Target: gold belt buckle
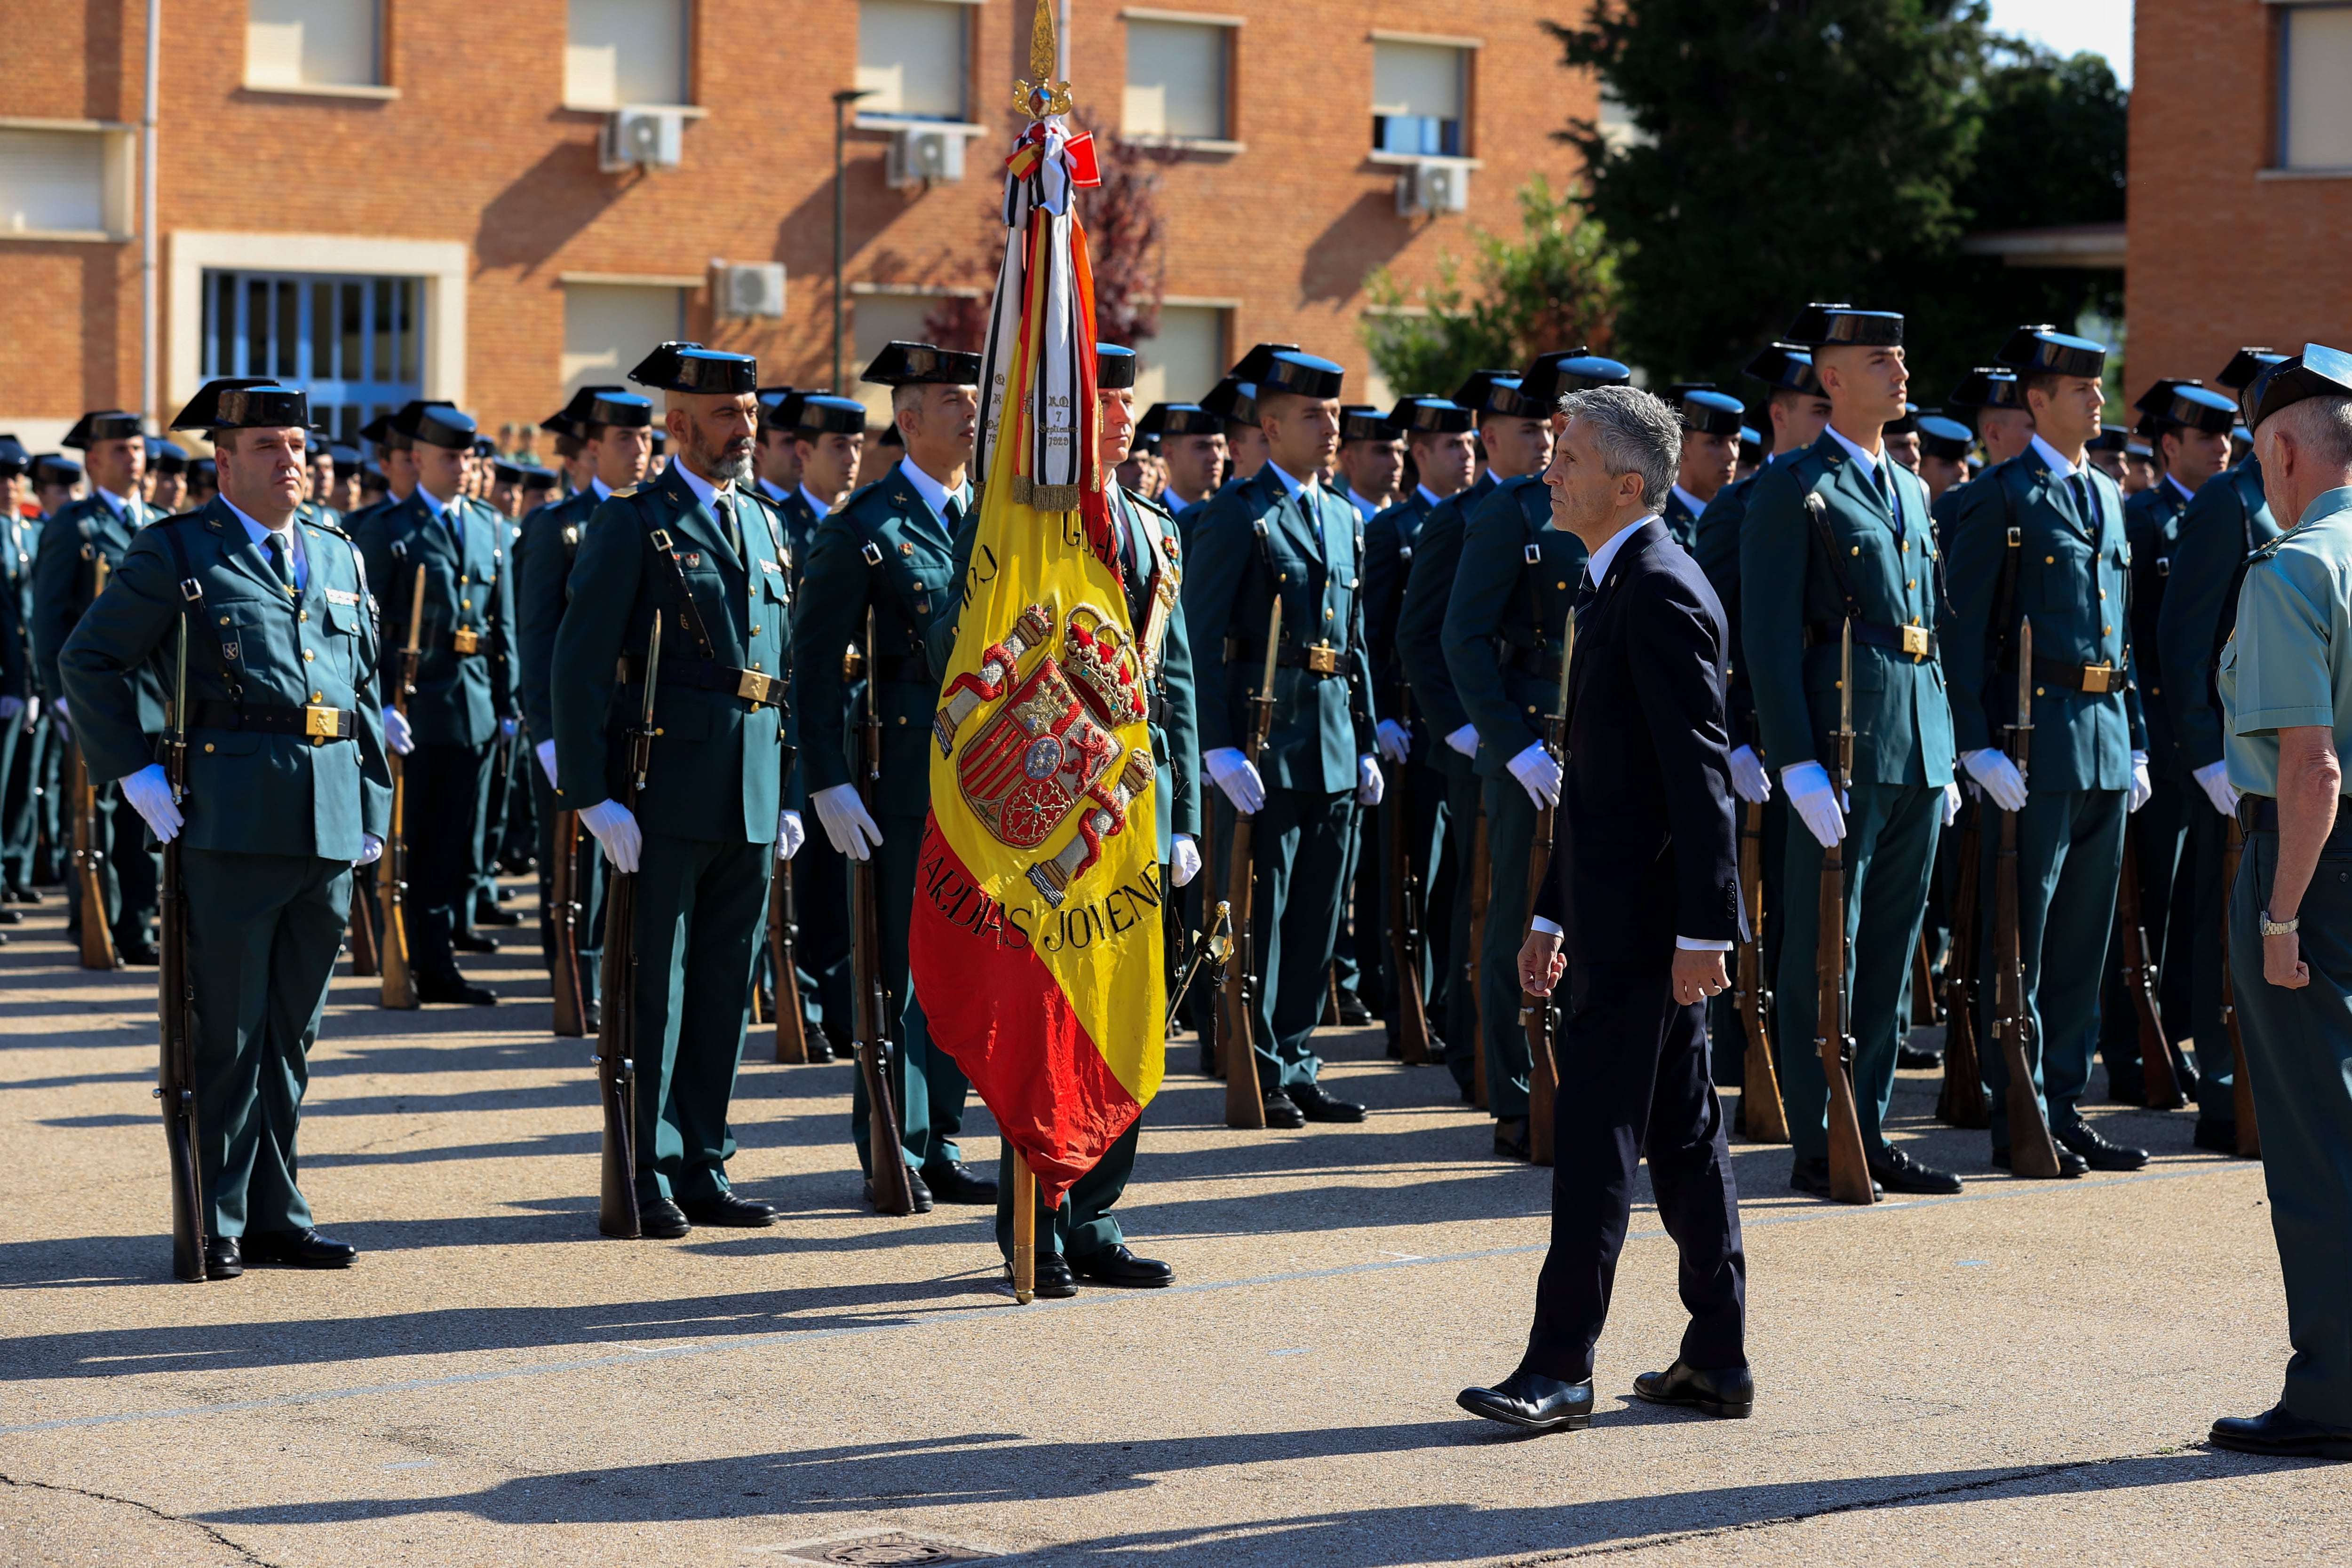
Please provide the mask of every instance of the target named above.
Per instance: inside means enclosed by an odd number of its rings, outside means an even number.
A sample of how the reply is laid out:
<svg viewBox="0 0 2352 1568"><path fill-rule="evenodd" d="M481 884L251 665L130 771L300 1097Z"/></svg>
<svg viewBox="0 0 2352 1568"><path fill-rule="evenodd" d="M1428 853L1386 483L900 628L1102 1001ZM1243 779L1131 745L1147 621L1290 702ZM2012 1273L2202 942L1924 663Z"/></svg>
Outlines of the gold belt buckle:
<svg viewBox="0 0 2352 1568"><path fill-rule="evenodd" d="M307 706L303 710L305 723L304 737L311 738L340 738L341 734L341 710L327 706Z"/></svg>
<svg viewBox="0 0 2352 1568"><path fill-rule="evenodd" d="M853 644L845 649L842 666L843 676L846 680L855 680L865 674L865 657L862 650Z"/></svg>
<svg viewBox="0 0 2352 1568"><path fill-rule="evenodd" d="M2102 664L2084 666L2083 688L2086 693L2108 695L2118 689L2118 671L2112 666Z"/></svg>
<svg viewBox="0 0 2352 1568"><path fill-rule="evenodd" d="M473 628L458 627L453 632L453 646L456 653L461 655L476 654L478 648L478 634Z"/></svg>
<svg viewBox="0 0 2352 1568"><path fill-rule="evenodd" d="M1900 628L1903 653L1916 658L1924 658L1930 652L1930 635L1927 627L1916 625L1906 625Z"/></svg>
<svg viewBox="0 0 2352 1568"><path fill-rule="evenodd" d="M772 701L771 693L778 684L776 678L754 671L741 671L736 695L746 700L763 705Z"/></svg>
<svg viewBox="0 0 2352 1568"><path fill-rule="evenodd" d="M1306 649L1306 668L1314 673L1327 675L1336 673L1338 666L1338 649L1328 643L1319 643Z"/></svg>

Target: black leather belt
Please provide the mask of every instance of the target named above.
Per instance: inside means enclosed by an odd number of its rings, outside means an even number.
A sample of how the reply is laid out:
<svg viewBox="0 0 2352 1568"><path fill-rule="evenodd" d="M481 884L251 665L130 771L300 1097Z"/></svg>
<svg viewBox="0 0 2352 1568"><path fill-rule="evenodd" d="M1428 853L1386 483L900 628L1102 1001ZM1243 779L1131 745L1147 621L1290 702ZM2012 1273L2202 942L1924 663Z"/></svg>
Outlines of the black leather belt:
<svg viewBox="0 0 2352 1568"><path fill-rule="evenodd" d="M2241 797L2237 805L2237 818L2242 831L2279 831L2278 802L2273 797L2247 794ZM2338 798L2335 830L2331 834L2331 842L2352 831L2352 798Z"/></svg>
<svg viewBox="0 0 2352 1568"><path fill-rule="evenodd" d="M314 706L301 706L270 704L240 704L214 700L200 700L192 705L193 727L293 736L322 741L353 739L358 734L358 714L353 710Z"/></svg>
<svg viewBox="0 0 2352 1568"><path fill-rule="evenodd" d="M1851 622L1833 620L1809 623L1805 634L1805 646L1841 645L1845 626L1851 624L1855 643L1892 651L1917 659L1936 656L1940 645L1933 629L1924 626L1889 626L1855 620Z"/></svg>
<svg viewBox="0 0 2352 1568"><path fill-rule="evenodd" d="M786 677L707 663L664 660L660 672L661 685L721 692L761 706L782 708L786 706ZM639 684L643 679L644 660L626 654L618 662L617 677L624 684Z"/></svg>
<svg viewBox="0 0 2352 1568"><path fill-rule="evenodd" d="M883 682L915 684L929 684L932 680L926 657L922 653L904 655L877 655L872 662L875 677Z"/></svg>
<svg viewBox="0 0 2352 1568"><path fill-rule="evenodd" d="M1341 650L1327 643L1306 646L1286 643L1277 648L1276 662L1279 667L1303 669L1319 678L1336 678L1344 673L1340 668ZM1227 637L1224 643L1224 659L1229 664L1262 664L1266 653L1265 641Z"/></svg>
<svg viewBox="0 0 2352 1568"><path fill-rule="evenodd" d="M2126 666L2103 664L2084 665L2036 656L2033 661L2033 674L2037 682L2094 695L2114 695L2124 691L2127 678ZM2013 649L2001 660L2001 669L2013 672L2018 665Z"/></svg>
<svg viewBox="0 0 2352 1568"><path fill-rule="evenodd" d="M1538 648L1528 648L1505 644L1498 653L1499 661L1503 667L1535 676L1548 683L1557 683L1562 672L1562 660L1559 655Z"/></svg>

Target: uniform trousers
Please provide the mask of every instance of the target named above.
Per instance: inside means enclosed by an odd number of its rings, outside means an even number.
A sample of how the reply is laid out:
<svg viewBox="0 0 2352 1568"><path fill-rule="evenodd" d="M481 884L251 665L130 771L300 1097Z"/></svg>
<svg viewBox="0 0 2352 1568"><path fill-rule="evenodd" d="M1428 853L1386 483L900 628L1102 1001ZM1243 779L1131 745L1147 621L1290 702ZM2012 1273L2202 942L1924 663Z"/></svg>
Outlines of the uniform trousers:
<svg viewBox="0 0 2352 1568"><path fill-rule="evenodd" d="M1486 1054L1489 1110L1499 1120L1528 1115L1530 1053L1519 1010L1521 996L1517 958L1528 932L1528 890L1526 880L1538 814L1532 800L1516 779L1507 776L1482 780L1491 875L1479 967L1484 1045Z"/></svg>
<svg viewBox="0 0 2352 1568"><path fill-rule="evenodd" d="M895 1103L907 1165L919 1168L935 1159L961 1160L957 1138L969 1082L950 1055L932 1047L919 998L913 995L909 977L908 938L916 875L925 819L887 813L877 816L884 842L874 850L877 911L883 983L889 996L893 1040L889 1090ZM862 1170L871 1176L870 1124L864 1074L860 1071L853 1080L853 1136Z"/></svg>
<svg viewBox="0 0 2352 1568"><path fill-rule="evenodd" d="M811 818L812 831L791 862L798 940L794 963L808 983L827 1038L838 1050L847 1051L853 1028L852 943L848 894L850 862L837 852Z"/></svg>
<svg viewBox="0 0 2352 1568"><path fill-rule="evenodd" d="M1254 821L1252 843L1255 877L1251 924L1260 980L1254 999L1253 1032L1261 1085L1268 1092L1315 1081L1320 1062L1309 1050L1311 1036L1323 1017L1341 900L1346 846L1358 809L1352 790L1332 793L1271 787Z"/></svg>
<svg viewBox="0 0 2352 1568"><path fill-rule="evenodd" d="M1701 1006L1673 1001L1670 960L1569 966L1568 1001L1556 1048L1560 1083L1555 1103L1551 1243L1538 1280L1536 1311L1524 1367L1571 1383L1590 1377L1627 1229L1636 1166L1646 1156L1661 1222L1679 1247L1679 1293L1689 1318L1679 1356L1693 1368L1717 1372L1744 1366L1745 1258L1722 1108L1708 1074Z"/></svg>
<svg viewBox="0 0 2352 1568"><path fill-rule="evenodd" d="M13 720L0 721L0 882L14 889L30 888L37 827L37 774L47 730L38 721L28 727L21 716Z"/></svg>
<svg viewBox="0 0 2352 1568"><path fill-rule="evenodd" d="M2221 935L2232 891L2222 884L2222 870L2230 820L2212 810L2200 789L2189 803L2188 832L2180 875L2190 882L2190 915L2186 943L2190 994L2188 1034L2193 1038L2199 1071L2198 1113L2200 1120L2235 1124L2235 1053L2221 1013L2224 949Z"/></svg>
<svg viewBox="0 0 2352 1568"><path fill-rule="evenodd" d="M1381 972L1381 952L1369 923L1360 922L1357 883L1369 838L1376 843L1376 830L1368 830L1367 821L1374 814L1360 811L1350 825L1345 846L1339 922L1334 939L1330 981L1339 993L1362 1000L1377 996L1384 977Z"/></svg>
<svg viewBox="0 0 2352 1568"><path fill-rule="evenodd" d="M2352 1427L2352 1164L2346 1157L2352 1145L2352 825L2340 815L2297 911L2300 953L2310 972L2310 984L2295 990L2273 987L2263 978L2258 920L2269 903L2277 863L2278 836L2273 831L2249 834L2229 904L2231 970L2260 1134L2271 1218L2284 1278L2291 1345L2282 1404L2291 1415L2339 1427Z"/></svg>
<svg viewBox="0 0 2352 1568"><path fill-rule="evenodd" d="M217 1237L310 1228L313 1217L297 1181L297 1132L307 1080L307 1054L315 1040L350 908L353 867L345 860L187 849L180 852L188 913L187 969L194 992L198 1155L205 1234Z"/></svg>
<svg viewBox="0 0 2352 1568"><path fill-rule="evenodd" d="M1106 1150L1099 1161L1070 1187L1057 1209L1048 1210L1040 1203L1037 1241L1040 1250L1068 1258L1085 1258L1125 1242L1119 1221L1110 1211L1123 1195L1135 1166L1140 1126L1139 1115ZM994 1239L1003 1258L1009 1262L1013 1254L1013 1145L1001 1140Z"/></svg>
<svg viewBox="0 0 2352 1568"><path fill-rule="evenodd" d="M121 796L117 783L105 783L96 789L94 799L96 846L104 858L100 873L101 893L116 947L149 944L160 903L160 861L144 821ZM70 857L77 802L68 801L57 848L58 868L68 894L67 934L68 942L79 943L81 903ZM70 770L64 774L65 794L70 794Z"/></svg>
<svg viewBox="0 0 2352 1568"><path fill-rule="evenodd" d="M1475 1053L1483 1048L1478 1027L1477 957L1470 943L1475 885L1478 869L1475 854L1477 831L1483 813L1483 783L1473 772L1466 758L1456 770L1449 762L1445 769L1445 851L1454 873L1449 877L1451 900L1443 992L1444 1036L1447 1043L1445 1062L1459 1088L1466 1094L1475 1082Z"/></svg>
<svg viewBox="0 0 2352 1568"><path fill-rule="evenodd" d="M484 744L418 744L401 762L404 778L404 834L408 847L405 862L412 949L419 976L441 980L456 971L450 939L454 931L471 928L471 907L478 883L492 746Z"/></svg>
<svg viewBox="0 0 2352 1568"><path fill-rule="evenodd" d="M1407 858L1421 894L1420 930L1423 956L1417 980L1433 1030L1444 1040L1448 1020L1443 1015L1444 986L1433 986L1433 977L1443 977L1449 973L1456 866L1446 831L1447 779L1417 758L1392 771L1392 798L1377 810L1378 834L1370 825L1375 813L1366 812L1365 857L1359 875L1377 874L1379 920L1384 984L1382 1014L1391 1051L1397 1043L1400 1010L1391 935L1404 925L1408 915L1399 908L1391 878L1389 833L1403 832ZM1409 818L1399 827L1400 810Z"/></svg>
<svg viewBox="0 0 2352 1568"><path fill-rule="evenodd" d="M609 866L592 835L576 825L576 814L572 814L579 844L572 857L574 883L572 898L579 906L574 936L583 999L596 998L600 982ZM558 810L552 788L534 758L529 780L535 808L538 880L542 915L540 925L543 960L551 972L555 950L552 909L553 875L559 852L554 841L558 820L567 814Z"/></svg>
<svg viewBox="0 0 2352 1568"><path fill-rule="evenodd" d="M1787 920L1783 918L1786 851L1789 815L1783 792L1778 791L1764 804L1758 867L1765 915L1762 952L1759 956L1759 984L1769 993L1775 982L1780 948ZM1718 1087L1745 1087L1745 1061L1748 1041L1733 989L1727 989L1709 1004L1707 1018L1714 1081ZM1743 832L1748 809L1745 802L1734 803ZM1727 960L1736 976L1738 956L1736 948ZM1768 1005L1765 1020L1769 1030L1773 1011Z"/></svg>
<svg viewBox="0 0 2352 1568"><path fill-rule="evenodd" d="M2049 1123L2054 1129L2080 1120L2076 1107L2085 1090L2100 1027L2100 997L2122 862L2126 790L2033 790L2017 821L2018 922L2031 1054ZM1980 868L1982 963L1979 976L1980 1060L1990 1099L1992 1144L1997 1149L2010 1143L2006 1102L2009 1066L1995 1032L2000 961L1993 935L1999 904L1997 878L2001 831L1999 812L1987 813Z"/></svg>
<svg viewBox="0 0 2352 1568"><path fill-rule="evenodd" d="M647 829L635 885L635 1172L639 1201L705 1199L730 1190L723 1165L737 1148L726 1116L748 1023L751 967L761 931L774 849L772 844L683 839Z"/></svg>
<svg viewBox="0 0 2352 1568"><path fill-rule="evenodd" d="M2189 1031L2187 1010L2172 999L2176 975L2186 972L2188 965L2169 963L2169 919L2176 878L2182 868L2189 805L2205 803L2201 789L2168 777L2154 779L2150 800L2128 820L2127 839L2137 859L2139 926L2146 938L2147 958L2158 976L2159 1019L2167 1040L2182 1039ZM2136 1079L2144 1067L2140 1055L2137 1009L2125 983L2123 915L2119 897L2101 999L2099 1052L2113 1080L2119 1071L2128 1079Z"/></svg>

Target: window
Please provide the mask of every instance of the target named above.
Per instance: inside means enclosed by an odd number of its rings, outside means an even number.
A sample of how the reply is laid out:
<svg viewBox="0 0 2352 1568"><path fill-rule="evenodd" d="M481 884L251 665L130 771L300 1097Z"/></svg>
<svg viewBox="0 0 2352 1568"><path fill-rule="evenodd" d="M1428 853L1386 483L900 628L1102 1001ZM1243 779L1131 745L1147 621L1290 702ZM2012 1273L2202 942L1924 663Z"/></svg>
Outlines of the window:
<svg viewBox="0 0 2352 1568"><path fill-rule="evenodd" d="M856 380L857 374L888 342L896 340L919 342L934 340L927 319L946 302L933 295L905 293L858 293L852 297L851 337L855 350L845 362L845 373L854 383L844 394L856 397L866 406L870 434L892 422L891 389Z"/></svg>
<svg viewBox="0 0 2352 1568"><path fill-rule="evenodd" d="M856 87L873 93L855 105L858 114L966 121L969 74L967 7L951 0L861 0Z"/></svg>
<svg viewBox="0 0 2352 1568"><path fill-rule="evenodd" d="M2352 99L2342 89L2352 70L2352 5L2313 5L2286 8L2281 17L2279 166L2290 169L2352 169Z"/></svg>
<svg viewBox="0 0 2352 1568"><path fill-rule="evenodd" d="M1466 71L1464 49L1453 46L1379 39L1374 42L1373 149L1378 152L1423 156L1460 156L1464 152L1462 126Z"/></svg>
<svg viewBox="0 0 2352 1568"><path fill-rule="evenodd" d="M1136 400L1139 413L1160 402L1195 402L1215 386L1229 361L1225 347L1225 309L1217 306L1162 305L1156 334L1135 344L1139 358Z"/></svg>
<svg viewBox="0 0 2352 1568"><path fill-rule="evenodd" d="M381 83L378 0L248 0L246 84L251 88L281 89L372 87Z"/></svg>
<svg viewBox="0 0 2352 1568"><path fill-rule="evenodd" d="M1232 30L1225 25L1131 19L1127 24L1127 73L1122 129L1127 135L1210 141L1227 140L1227 54Z"/></svg>
<svg viewBox="0 0 2352 1568"><path fill-rule="evenodd" d="M359 428L376 414L423 394L424 278L410 277L338 277L206 269L203 283L202 376L269 376L309 392L314 420L344 441L356 441Z"/></svg>
<svg viewBox="0 0 2352 1568"><path fill-rule="evenodd" d="M667 286L569 283L565 285L564 331L561 367L565 396L590 383L624 383L625 372L659 343L684 338L684 289Z"/></svg>
<svg viewBox="0 0 2352 1568"><path fill-rule="evenodd" d="M130 133L89 129L0 128L0 235L126 238L131 229L130 202L135 143Z"/></svg>
<svg viewBox="0 0 2352 1568"><path fill-rule="evenodd" d="M689 16L687 0L570 0L563 101L568 108L599 110L631 105L684 105L691 101L687 66Z"/></svg>

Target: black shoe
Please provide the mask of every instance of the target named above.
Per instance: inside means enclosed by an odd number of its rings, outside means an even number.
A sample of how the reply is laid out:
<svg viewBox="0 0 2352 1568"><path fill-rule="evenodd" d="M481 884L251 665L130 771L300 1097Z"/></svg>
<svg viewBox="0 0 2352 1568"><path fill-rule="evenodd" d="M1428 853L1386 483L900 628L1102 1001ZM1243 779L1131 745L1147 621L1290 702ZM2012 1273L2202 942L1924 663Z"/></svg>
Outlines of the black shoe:
<svg viewBox="0 0 2352 1568"><path fill-rule="evenodd" d="M2137 1108L2144 1106L2146 1095L2145 1070L2135 1055L2126 1065L2116 1064L2108 1066L2108 1090L2105 1103Z"/></svg>
<svg viewBox="0 0 2352 1568"><path fill-rule="evenodd" d="M692 1224L719 1228L754 1228L772 1226L779 1218L778 1211L769 1204L741 1197L730 1191L709 1197L683 1200L677 1206Z"/></svg>
<svg viewBox="0 0 2352 1568"><path fill-rule="evenodd" d="M478 1006L495 1006L500 998L489 988L467 981L460 975L430 981L421 977L416 982L418 1000L426 1003Z"/></svg>
<svg viewBox="0 0 2352 1568"><path fill-rule="evenodd" d="M601 1026L601 1000L591 998L584 1003L583 1023L587 1034L593 1037L599 1032Z"/></svg>
<svg viewBox="0 0 2352 1568"><path fill-rule="evenodd" d="M515 852L500 856L499 862L499 869L507 874L516 876L529 875L537 870L536 855L521 852ZM500 889L502 895L506 890Z"/></svg>
<svg viewBox="0 0 2352 1568"><path fill-rule="evenodd" d="M1296 1129L1305 1127L1307 1118L1298 1103L1286 1093L1278 1091L1265 1094L1264 1101L1266 1124L1269 1128Z"/></svg>
<svg viewBox="0 0 2352 1568"><path fill-rule="evenodd" d="M1078 1294L1070 1264L1061 1255L1047 1252L1039 1254L1034 1260L1034 1296L1038 1299L1069 1299ZM1008 1287L1013 1283L1013 1266L1009 1260L1004 1265L1003 1279Z"/></svg>
<svg viewBox="0 0 2352 1568"><path fill-rule="evenodd" d="M1499 1119L1495 1125L1493 1152L1499 1157L1526 1162L1531 1157L1528 1118Z"/></svg>
<svg viewBox="0 0 2352 1568"><path fill-rule="evenodd" d="M909 1167L907 1176L910 1194L912 1213L925 1213L931 1211L935 1206L934 1196L915 1169ZM879 1207L873 1183L869 1178L864 1185L863 1195L866 1202Z"/></svg>
<svg viewBox="0 0 2352 1568"><path fill-rule="evenodd" d="M454 949L460 952L482 954L498 952L499 944L496 938L470 931L461 931L452 935L451 945Z"/></svg>
<svg viewBox="0 0 2352 1568"><path fill-rule="evenodd" d="M682 1208L675 1202L666 1197L640 1201L640 1233L645 1239L671 1239L684 1238L693 1228Z"/></svg>
<svg viewBox="0 0 2352 1568"><path fill-rule="evenodd" d="M952 1205L993 1206L997 1200L999 1189L996 1180L974 1176L961 1161L934 1158L921 1167L921 1178L937 1202Z"/></svg>
<svg viewBox="0 0 2352 1568"><path fill-rule="evenodd" d="M1344 1124L1362 1123L1366 1118L1366 1107L1360 1103L1337 1099L1327 1094L1317 1082L1307 1082L1287 1087L1286 1095L1308 1122Z"/></svg>
<svg viewBox="0 0 2352 1568"><path fill-rule="evenodd" d="M1475 1387L1463 1390L1456 1397L1457 1406L1476 1416L1530 1430L1549 1431L1586 1428L1591 1423L1593 1395L1591 1379L1569 1383L1521 1367L1493 1388Z"/></svg>
<svg viewBox="0 0 2352 1568"><path fill-rule="evenodd" d="M1362 1028L1370 1026L1374 1021L1373 1017L1367 1006L1357 994L1342 991L1339 995L1338 1012L1339 1022L1343 1027Z"/></svg>
<svg viewBox="0 0 2352 1568"><path fill-rule="evenodd" d="M1897 1048L1897 1065L1900 1070L1922 1070L1941 1067L1943 1061L1941 1052L1916 1048L1906 1043Z"/></svg>
<svg viewBox="0 0 2352 1568"><path fill-rule="evenodd" d="M2322 1425L2301 1418L2276 1406L2256 1417L2222 1417L2212 1423L2209 1440L2217 1448L2269 1457L2316 1458L2336 1460L2352 1460L2352 1429Z"/></svg>
<svg viewBox="0 0 2352 1568"><path fill-rule="evenodd" d="M1167 1287L1175 1281L1172 1268L1165 1262L1136 1257L1124 1244L1118 1244L1066 1260L1066 1267L1089 1283L1122 1288L1149 1289Z"/></svg>
<svg viewBox="0 0 2352 1568"><path fill-rule="evenodd" d="M43 895L31 886L19 884L7 888L5 898L9 902L37 906L43 902Z"/></svg>
<svg viewBox="0 0 2352 1568"><path fill-rule="evenodd" d="M2219 1120L2200 1118L2196 1124L2193 1139L2194 1147L2234 1157L2238 1155L2238 1136L2235 1120Z"/></svg>
<svg viewBox="0 0 2352 1568"><path fill-rule="evenodd" d="M2168 1047L2176 1083L2186 1102L2196 1098L2201 1087L2201 1074L2178 1043L2170 1043Z"/></svg>
<svg viewBox="0 0 2352 1568"><path fill-rule="evenodd" d="M477 901L474 917L476 925L487 925L506 927L521 925L521 915L488 901Z"/></svg>
<svg viewBox="0 0 2352 1568"><path fill-rule="evenodd" d="M833 1046L822 1030L812 1027L805 1030L807 1044L808 1061L812 1063L830 1062L837 1059Z"/></svg>
<svg viewBox="0 0 2352 1568"><path fill-rule="evenodd" d="M119 944L117 949L118 955L123 965L132 967L158 967L160 959L159 950L153 944L142 941Z"/></svg>
<svg viewBox="0 0 2352 1568"><path fill-rule="evenodd" d="M2061 1179L2074 1179L2084 1175L2089 1167L2086 1160L2062 1142L2055 1145ZM1993 1145L1990 1161L1998 1169L2010 1170L2013 1168L2011 1147L2007 1145Z"/></svg>
<svg viewBox="0 0 2352 1568"><path fill-rule="evenodd" d="M240 1243L237 1238L206 1237L204 1247L206 1279L222 1280L237 1278L245 1271Z"/></svg>
<svg viewBox="0 0 2352 1568"><path fill-rule="evenodd" d="M13 925L21 924L23 917L22 911L12 908L0 907L0 925Z"/></svg>
<svg viewBox="0 0 2352 1568"><path fill-rule="evenodd" d="M1810 1159L1797 1158L1792 1164L1790 1184L1791 1190L1828 1200L1832 1199L1827 1157ZM1884 1196L1884 1187L1874 1178L1872 1185L1874 1200Z"/></svg>
<svg viewBox="0 0 2352 1568"><path fill-rule="evenodd" d="M350 1268L359 1254L357 1247L320 1236L314 1228L299 1230L247 1233L241 1244L247 1260L257 1266L269 1265L307 1269L338 1269Z"/></svg>
<svg viewBox="0 0 2352 1568"><path fill-rule="evenodd" d="M2147 1165L2151 1155L2145 1149L2117 1145L2105 1137L2087 1123L2079 1121L2053 1130L2059 1144L2081 1156L2092 1169L2116 1172L2139 1170Z"/></svg>
<svg viewBox="0 0 2352 1568"><path fill-rule="evenodd" d="M1964 1186L1958 1176L1931 1167L1914 1160L1902 1147L1888 1145L1869 1160L1869 1169L1874 1185L1883 1191L1911 1194L1949 1195L1961 1192Z"/></svg>
<svg viewBox="0 0 2352 1568"><path fill-rule="evenodd" d="M1754 1389L1750 1369L1744 1367L1721 1371L1705 1371L1690 1368L1678 1359L1665 1372L1639 1375L1635 1379L1635 1396L1654 1404L1696 1407L1709 1416L1725 1418L1747 1418L1753 1413Z"/></svg>

